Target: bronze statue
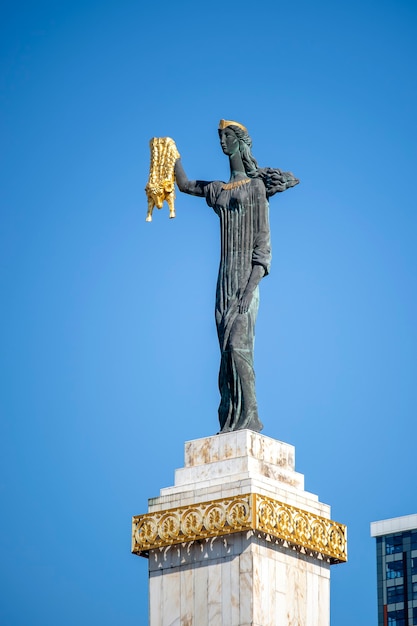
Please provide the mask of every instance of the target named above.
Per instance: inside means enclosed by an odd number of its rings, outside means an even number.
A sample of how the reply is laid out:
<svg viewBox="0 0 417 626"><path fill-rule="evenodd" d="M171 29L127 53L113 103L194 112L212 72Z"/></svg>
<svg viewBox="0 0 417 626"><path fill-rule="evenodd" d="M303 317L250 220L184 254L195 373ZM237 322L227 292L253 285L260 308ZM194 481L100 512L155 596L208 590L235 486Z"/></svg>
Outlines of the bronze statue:
<svg viewBox="0 0 417 626"><path fill-rule="evenodd" d="M258 416L255 388L254 357L254 331L259 302L259 281L269 273L271 257L268 198L299 183L292 173L270 168L259 168L251 152L252 142L246 128L238 122L221 119L218 131L222 150L230 159L230 178L228 182L216 181L188 180L180 160L175 162L175 178L180 191L205 198L207 203L220 218L221 255L216 294L215 316L221 355L219 378L219 387L221 398L219 409L220 433L246 428L259 432L264 427Z"/></svg>

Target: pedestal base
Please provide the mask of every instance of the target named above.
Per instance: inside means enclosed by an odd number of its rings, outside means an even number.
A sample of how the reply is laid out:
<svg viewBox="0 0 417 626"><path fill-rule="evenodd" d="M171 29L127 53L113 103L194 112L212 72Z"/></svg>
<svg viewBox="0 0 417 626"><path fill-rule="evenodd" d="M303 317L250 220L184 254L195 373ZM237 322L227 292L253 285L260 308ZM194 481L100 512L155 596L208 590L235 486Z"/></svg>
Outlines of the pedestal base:
<svg viewBox="0 0 417 626"><path fill-rule="evenodd" d="M251 431L243 430L185 443L185 467L175 471L175 486L162 489L160 497L149 500L149 513L133 518L133 552L149 557L150 626L329 626L330 564L346 560L346 530L344 526L330 520L330 508L303 489L303 477L294 471L294 447Z"/></svg>

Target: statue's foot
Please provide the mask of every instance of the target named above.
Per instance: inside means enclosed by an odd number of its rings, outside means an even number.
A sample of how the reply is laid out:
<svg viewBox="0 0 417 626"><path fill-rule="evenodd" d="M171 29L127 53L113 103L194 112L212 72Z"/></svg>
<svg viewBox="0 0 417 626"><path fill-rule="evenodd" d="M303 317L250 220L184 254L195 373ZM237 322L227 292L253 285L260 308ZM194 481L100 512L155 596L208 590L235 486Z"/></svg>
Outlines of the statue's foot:
<svg viewBox="0 0 417 626"><path fill-rule="evenodd" d="M146 219L147 222L151 222L152 220L152 216L147 216Z"/></svg>

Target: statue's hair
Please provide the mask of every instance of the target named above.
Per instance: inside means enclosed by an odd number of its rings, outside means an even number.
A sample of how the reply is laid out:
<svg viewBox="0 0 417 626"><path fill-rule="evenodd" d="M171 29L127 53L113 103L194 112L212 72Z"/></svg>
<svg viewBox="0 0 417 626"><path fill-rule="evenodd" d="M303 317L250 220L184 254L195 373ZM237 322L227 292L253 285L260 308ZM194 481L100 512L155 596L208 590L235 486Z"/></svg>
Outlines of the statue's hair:
<svg viewBox="0 0 417 626"><path fill-rule="evenodd" d="M258 164L251 151L252 145L252 141L247 131L231 123L228 127L232 129L236 136L239 142L239 149L246 174L251 178L261 178L265 186L267 198L275 194L283 191L298 184L299 180L290 172L284 172L277 168L259 168Z"/></svg>
<svg viewBox="0 0 417 626"><path fill-rule="evenodd" d="M239 149L247 176L253 178L257 177L258 168L258 164L251 151L252 145L252 141L247 131L235 125L229 125L228 128L231 128L235 134L239 142Z"/></svg>

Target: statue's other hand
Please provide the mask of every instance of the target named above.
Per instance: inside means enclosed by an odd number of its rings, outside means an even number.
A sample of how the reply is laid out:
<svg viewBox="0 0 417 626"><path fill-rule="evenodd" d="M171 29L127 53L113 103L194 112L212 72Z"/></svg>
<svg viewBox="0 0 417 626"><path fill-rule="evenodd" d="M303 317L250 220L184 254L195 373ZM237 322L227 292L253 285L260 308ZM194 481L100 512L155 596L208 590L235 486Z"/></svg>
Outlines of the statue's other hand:
<svg viewBox="0 0 417 626"><path fill-rule="evenodd" d="M245 291L240 300L238 307L239 313L247 313L249 309L252 299L253 294Z"/></svg>

